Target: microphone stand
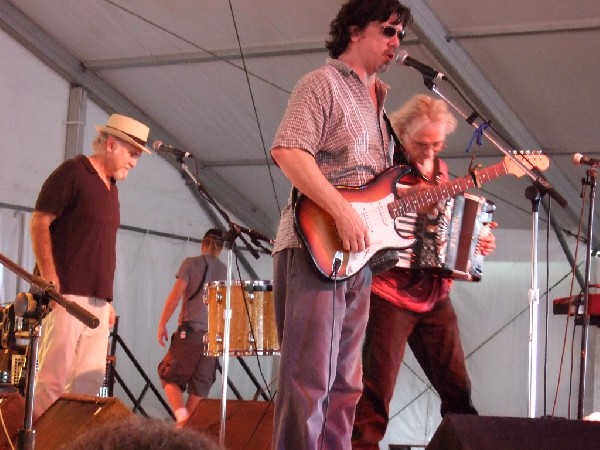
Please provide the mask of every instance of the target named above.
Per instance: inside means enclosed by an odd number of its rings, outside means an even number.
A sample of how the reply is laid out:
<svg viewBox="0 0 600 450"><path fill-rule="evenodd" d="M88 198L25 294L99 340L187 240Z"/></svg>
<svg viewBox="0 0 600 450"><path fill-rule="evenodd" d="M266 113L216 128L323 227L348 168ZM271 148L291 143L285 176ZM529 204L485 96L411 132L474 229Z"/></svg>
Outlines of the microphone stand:
<svg viewBox="0 0 600 450"><path fill-rule="evenodd" d="M537 285L537 243L539 200L534 198L547 194L563 207L567 207L567 202L549 183L535 166L531 168L517 158L510 152L506 150L486 131L484 127L476 124L476 119L481 116L478 112L474 111L468 116L456 106L437 89L432 77L423 74L424 83L427 88L434 92L481 134L501 152L512 159L533 181L532 189L526 195L532 202L533 211L532 238L532 274L531 287L528 294L530 306L529 355L528 386L528 417L535 417L536 390L535 386L537 373L537 339L539 292ZM585 339L587 343L587 328ZM482 125L488 124L485 121ZM447 77L445 79L451 82Z"/></svg>
<svg viewBox="0 0 600 450"><path fill-rule="evenodd" d="M223 314L224 321L223 354L223 361L221 374L222 378L221 409L219 440L220 445L225 446L226 405L227 381L229 366L230 348L231 306L231 291L233 259L233 249L235 244L235 240L239 237L242 241L250 253L258 260L259 254L246 240L241 234L244 233L251 239L252 243L264 250L269 251L258 241L264 241L272 244L273 240L254 230L242 226L231 221L228 215L205 189L198 179L193 175L181 155L176 158L182 169L196 185L201 193L205 198L223 218L229 226L229 230L224 235L224 242L227 247L227 274L226 287L225 306Z"/></svg>
<svg viewBox="0 0 600 450"><path fill-rule="evenodd" d="M30 294L36 300L35 305L30 305L28 296L19 294L15 302L15 314L30 320L30 331L29 354L27 358L27 370L25 392L25 403L24 426L18 433L18 450L33 450L35 446L35 430L33 430L33 396L35 388L35 377L38 358L38 348L41 331L41 322L49 310L49 303L52 299L65 308L67 312L91 328L96 328L99 324L99 319L77 304L68 300L56 291L53 284L40 277L29 273L1 253L0 254L0 263L31 284Z"/></svg>
<svg viewBox="0 0 600 450"><path fill-rule="evenodd" d="M583 295L583 310L581 340L580 364L578 401L578 413L577 417L580 421L584 416L585 378L587 363L588 329L590 324L589 305L589 294L591 274L591 261L593 221L596 182L597 176L597 170L595 166L587 170L587 178L581 182L590 186L589 199L589 205L587 238L587 249L585 271L585 281Z"/></svg>
<svg viewBox="0 0 600 450"><path fill-rule="evenodd" d="M541 197L540 191L534 184L526 188L525 194L526 198L530 200L532 205L532 254L531 287L528 294L529 302L530 306L529 311L529 348L528 381L528 418L535 418L536 402L537 357L538 333L538 312L539 300L538 277L538 256L537 252L538 232L539 208Z"/></svg>

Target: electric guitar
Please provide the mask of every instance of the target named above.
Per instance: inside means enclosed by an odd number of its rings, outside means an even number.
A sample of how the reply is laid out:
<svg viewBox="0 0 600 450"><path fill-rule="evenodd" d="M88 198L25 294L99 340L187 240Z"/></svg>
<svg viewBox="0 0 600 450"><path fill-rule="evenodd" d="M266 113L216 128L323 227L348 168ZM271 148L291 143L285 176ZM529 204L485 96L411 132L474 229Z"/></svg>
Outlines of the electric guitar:
<svg viewBox="0 0 600 450"><path fill-rule="evenodd" d="M396 187L397 183L404 184L401 179L408 175L411 170L409 166L397 166L389 169L364 186L358 187L335 186L363 219L368 228L370 246L361 252L351 252L344 250L332 217L306 196L299 196L294 211L296 229L310 254L318 270L326 277L333 280L343 280L352 276L362 269L377 252L390 249L402 249L413 245L415 239L412 233L402 232L397 225L405 215L454 196L471 188L505 175L511 174L521 178L526 172L513 158L519 161L527 167L534 167L539 171L545 171L549 165L548 157L540 154L528 154L505 158L502 162L479 170L471 174L437 185L399 195ZM340 267L335 271L334 266Z"/></svg>

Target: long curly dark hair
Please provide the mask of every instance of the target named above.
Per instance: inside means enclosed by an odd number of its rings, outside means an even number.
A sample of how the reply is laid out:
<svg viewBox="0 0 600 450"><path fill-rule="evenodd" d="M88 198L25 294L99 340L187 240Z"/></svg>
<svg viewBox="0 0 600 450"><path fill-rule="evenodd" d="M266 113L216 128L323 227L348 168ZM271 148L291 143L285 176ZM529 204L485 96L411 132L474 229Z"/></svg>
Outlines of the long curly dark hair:
<svg viewBox="0 0 600 450"><path fill-rule="evenodd" d="M350 28L355 26L359 30L364 30L369 23L377 21L382 22L387 21L390 16L395 13L397 17L396 24L402 24L404 28L409 25L412 20L410 9L404 6L397 0L350 0L342 6L336 18L331 22L330 29L330 38L326 43L326 47L329 51L329 55L333 58L338 58L347 48L350 41Z"/></svg>

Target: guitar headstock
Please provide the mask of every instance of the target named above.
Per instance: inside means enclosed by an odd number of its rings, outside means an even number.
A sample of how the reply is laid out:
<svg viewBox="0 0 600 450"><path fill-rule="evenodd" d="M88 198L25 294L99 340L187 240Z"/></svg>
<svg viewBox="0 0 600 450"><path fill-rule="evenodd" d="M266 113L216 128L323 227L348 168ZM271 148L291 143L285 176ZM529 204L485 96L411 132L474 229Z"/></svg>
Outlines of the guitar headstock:
<svg viewBox="0 0 600 450"><path fill-rule="evenodd" d="M520 163L527 169L531 170L535 168L541 172L545 171L549 166L549 161L548 157L542 154L541 151L521 151L517 152L514 152L512 156L506 156L503 162L508 173L520 177L526 173L519 163Z"/></svg>

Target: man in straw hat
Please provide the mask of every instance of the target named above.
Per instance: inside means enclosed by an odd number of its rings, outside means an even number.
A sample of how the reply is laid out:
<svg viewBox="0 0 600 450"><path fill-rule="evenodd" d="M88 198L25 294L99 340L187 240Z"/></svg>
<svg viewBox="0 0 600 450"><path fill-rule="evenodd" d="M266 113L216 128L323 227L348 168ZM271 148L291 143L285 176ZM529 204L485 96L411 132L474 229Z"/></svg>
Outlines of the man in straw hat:
<svg viewBox="0 0 600 450"><path fill-rule="evenodd" d="M51 301L52 311L43 319L39 355L39 366L34 397L34 414L38 416L65 392L96 395L101 387L105 372L110 320L115 316L110 304L113 296L113 283L116 260L116 236L120 220L117 180L124 180L143 152L151 153L146 147L149 128L136 120L114 113L105 126L97 126L98 134L93 143L93 154L89 156L79 155L61 164L45 181L39 194L31 220L32 246L40 276L54 285L57 292L86 309L100 319L100 325L93 330Z"/></svg>

